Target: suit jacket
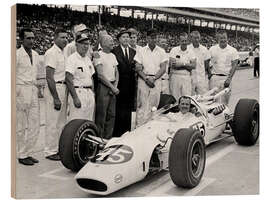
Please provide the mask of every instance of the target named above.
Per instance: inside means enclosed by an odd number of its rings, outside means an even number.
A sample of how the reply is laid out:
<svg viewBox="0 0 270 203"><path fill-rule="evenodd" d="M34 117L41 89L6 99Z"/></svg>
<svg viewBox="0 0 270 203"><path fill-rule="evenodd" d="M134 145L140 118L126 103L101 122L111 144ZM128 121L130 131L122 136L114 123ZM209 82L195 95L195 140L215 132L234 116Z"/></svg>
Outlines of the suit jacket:
<svg viewBox="0 0 270 203"><path fill-rule="evenodd" d="M111 50L113 51L111 52L115 55L118 62L119 79L118 88L120 91L119 95L117 97L117 106L125 106L125 107L134 109L135 94L136 88L135 72L134 70L135 66L134 57L136 53L136 51L129 47L128 46L129 52L129 56L128 61L125 57L122 49L120 45Z"/></svg>

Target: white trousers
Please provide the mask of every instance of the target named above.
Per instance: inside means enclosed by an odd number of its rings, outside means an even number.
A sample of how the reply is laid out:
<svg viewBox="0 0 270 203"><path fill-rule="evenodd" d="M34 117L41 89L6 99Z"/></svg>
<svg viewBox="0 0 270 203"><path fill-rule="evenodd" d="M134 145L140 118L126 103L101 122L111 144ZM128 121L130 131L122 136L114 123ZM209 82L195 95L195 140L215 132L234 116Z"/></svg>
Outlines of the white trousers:
<svg viewBox="0 0 270 203"><path fill-rule="evenodd" d="M178 101L181 96L188 95L189 95L190 97L192 88L191 81L191 76L189 75L182 75L173 73L173 74L170 75L170 91L171 93L177 101Z"/></svg>
<svg viewBox="0 0 270 203"><path fill-rule="evenodd" d="M209 86L211 90L212 89L216 87L218 87L218 91L222 90L223 88L224 90L224 83L227 78L227 76L219 76L213 75L210 80L209 82ZM222 96L221 97L219 101L220 102L228 105L231 94L231 91L226 94ZM232 88L232 83L231 81L230 88Z"/></svg>
<svg viewBox="0 0 270 203"><path fill-rule="evenodd" d="M93 92L90 88L75 88L77 94L81 102L81 108L76 108L74 105L73 99L71 95L69 94L68 98L69 114L68 118L68 122L74 119L85 119L89 120L94 121L95 105L95 96Z"/></svg>
<svg viewBox="0 0 270 203"><path fill-rule="evenodd" d="M17 158L23 159L28 157L32 155L34 146L35 146L38 139L40 128L40 117L38 97L38 90L36 86L32 85L16 85L16 136L17 154Z"/></svg>
<svg viewBox="0 0 270 203"><path fill-rule="evenodd" d="M160 79L155 81L155 87L153 88L148 87L144 81L140 78L138 80L138 95L136 117L136 127L139 126L144 123L147 119L151 117L151 111L153 107L158 107L160 99L161 87L161 81Z"/></svg>
<svg viewBox="0 0 270 203"><path fill-rule="evenodd" d="M191 81L192 86L192 90L191 95L202 95L208 91L207 85L205 77L200 78L196 78L194 77L196 76L192 77L192 83Z"/></svg>
<svg viewBox="0 0 270 203"><path fill-rule="evenodd" d="M161 93L166 94L170 94L169 85L169 80L167 79L161 79Z"/></svg>
<svg viewBox="0 0 270 203"><path fill-rule="evenodd" d="M54 109L54 101L48 87L46 87L44 91L44 95L46 103L46 120L45 147L44 152L46 157L47 156L52 155L58 153L58 151L59 139L64 126L66 123L67 101L67 92L66 85L62 84L56 84L56 88L59 98L61 102L61 109L58 111Z"/></svg>

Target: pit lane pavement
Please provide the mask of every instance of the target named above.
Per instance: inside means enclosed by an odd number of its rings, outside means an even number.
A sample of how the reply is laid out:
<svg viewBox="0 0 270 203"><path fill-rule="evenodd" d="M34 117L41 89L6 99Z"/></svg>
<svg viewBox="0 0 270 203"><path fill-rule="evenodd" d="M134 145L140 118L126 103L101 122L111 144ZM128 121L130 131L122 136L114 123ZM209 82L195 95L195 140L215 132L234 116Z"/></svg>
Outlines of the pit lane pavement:
<svg viewBox="0 0 270 203"><path fill-rule="evenodd" d="M164 171L155 175L148 177L142 181L132 185L106 197L166 196L204 195L234 195L239 194L243 195L248 194L250 195L259 193L259 140L255 146L249 147L243 147L236 144L233 138L229 138L208 146L206 151L207 155L205 172L200 184L195 188L191 190L176 187L171 180L168 172ZM60 162L56 162L45 159L42 151L43 147L45 132L44 112L44 108L41 104L41 131L39 141L36 147L36 152L35 156L40 160L40 163L33 166L25 166L17 163L16 182L16 194L17 198L25 198L29 199L36 198L71 198L98 197L87 194L78 189L74 180L75 173L64 168ZM234 77L232 95L229 106L233 109L237 102L241 98L253 98L259 100L259 78L253 78L252 69L246 69L237 71Z"/></svg>

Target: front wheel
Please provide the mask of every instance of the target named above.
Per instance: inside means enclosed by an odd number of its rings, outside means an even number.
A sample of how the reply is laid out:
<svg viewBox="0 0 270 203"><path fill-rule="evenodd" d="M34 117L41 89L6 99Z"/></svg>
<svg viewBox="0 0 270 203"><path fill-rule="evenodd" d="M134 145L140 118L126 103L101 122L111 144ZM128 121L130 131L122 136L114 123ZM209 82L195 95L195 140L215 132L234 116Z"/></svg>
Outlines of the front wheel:
<svg viewBox="0 0 270 203"><path fill-rule="evenodd" d="M171 144L169 154L169 168L170 176L175 185L186 188L192 188L198 185L202 177L204 172L206 156L205 149L205 144L200 132L196 130L190 129L179 129L176 133Z"/></svg>
<svg viewBox="0 0 270 203"><path fill-rule="evenodd" d="M93 136L97 137L97 128L95 124L91 121L82 119L75 119L66 124L61 134L59 142L59 153L61 160L62 164L67 168L73 171L77 171L81 169L86 163L98 153L98 144L91 142L88 136Z"/></svg>

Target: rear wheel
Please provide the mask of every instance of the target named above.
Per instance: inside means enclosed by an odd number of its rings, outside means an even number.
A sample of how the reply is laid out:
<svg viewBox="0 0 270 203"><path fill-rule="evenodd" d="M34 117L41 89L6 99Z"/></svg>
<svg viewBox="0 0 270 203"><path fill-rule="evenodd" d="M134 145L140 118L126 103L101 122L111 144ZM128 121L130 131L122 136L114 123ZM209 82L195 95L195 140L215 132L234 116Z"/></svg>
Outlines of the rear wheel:
<svg viewBox="0 0 270 203"><path fill-rule="evenodd" d="M171 144L169 154L169 170L171 178L175 185L186 188L192 188L198 185L201 179L204 172L206 155L205 150L205 146L203 138L200 132L192 129L179 129L176 133Z"/></svg>
<svg viewBox="0 0 270 203"><path fill-rule="evenodd" d="M67 168L73 171L77 171L81 169L87 162L97 154L98 148L98 144L94 143L89 140L89 136L97 136L97 128L95 124L91 121L82 119L76 119L69 122L64 128L61 134L59 142L59 153L61 160L62 164Z"/></svg>
<svg viewBox="0 0 270 203"><path fill-rule="evenodd" d="M255 144L259 136L259 104L257 100L251 99L240 99L235 107L234 116L232 128L235 139L237 143L241 145L250 146Z"/></svg>

